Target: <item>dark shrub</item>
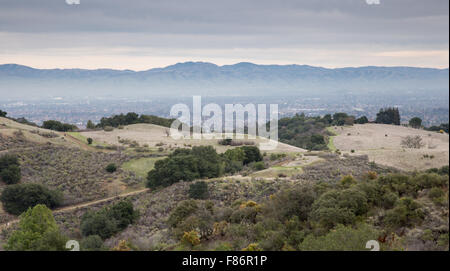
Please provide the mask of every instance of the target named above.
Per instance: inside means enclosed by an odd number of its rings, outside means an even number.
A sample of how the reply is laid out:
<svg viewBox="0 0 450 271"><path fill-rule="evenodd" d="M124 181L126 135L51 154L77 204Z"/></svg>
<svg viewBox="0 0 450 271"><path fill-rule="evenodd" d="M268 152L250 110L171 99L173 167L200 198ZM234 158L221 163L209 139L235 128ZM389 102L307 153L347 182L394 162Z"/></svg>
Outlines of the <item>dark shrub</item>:
<svg viewBox="0 0 450 271"><path fill-rule="evenodd" d="M138 213L135 211L131 202L126 200L124 200L115 204L110 207L105 207L95 212L90 211L84 214L81 220L81 224L80 228L83 236L97 235L104 239L108 238L120 231L124 229L129 225L133 223L138 217Z"/></svg>
<svg viewBox="0 0 450 271"><path fill-rule="evenodd" d="M396 192L401 196L407 195L415 197L419 189L419 187L416 182L416 180L414 177L413 179L406 175L398 174L391 174L379 177L378 182L383 188L388 189L394 192Z"/></svg>
<svg viewBox="0 0 450 271"><path fill-rule="evenodd" d="M59 122L59 121L52 120L48 120L43 122L42 128L58 131L62 132L73 131L78 130L77 126L69 124Z"/></svg>
<svg viewBox="0 0 450 271"><path fill-rule="evenodd" d="M380 109L379 113L377 113L375 122L377 123L388 124L400 125L400 114L398 108L387 108L383 109Z"/></svg>
<svg viewBox="0 0 450 271"><path fill-rule="evenodd" d="M261 154L259 149L255 146L241 146L243 147L239 147L244 151L245 155L245 158L243 162L244 164L245 165L246 165L252 162L257 162L262 161L263 158Z"/></svg>
<svg viewBox="0 0 450 271"><path fill-rule="evenodd" d="M19 182L21 178L21 170L19 166L15 165L12 165L0 171L0 180L1 180L7 184L15 184Z"/></svg>
<svg viewBox="0 0 450 271"><path fill-rule="evenodd" d="M62 193L55 191L53 191L42 185L38 184L15 184L6 187L0 196L0 200L3 204L3 208L9 213L16 215L21 214L29 208L39 204L46 205L49 209L54 208L60 206L62 202Z"/></svg>
<svg viewBox="0 0 450 271"><path fill-rule="evenodd" d="M159 186L169 186L173 184L182 180L185 181L191 181L195 179L200 177L198 168L199 160L192 155L181 156L171 157L156 161L154 169L148 172L147 180L147 187L151 188L155 188Z"/></svg>
<svg viewBox="0 0 450 271"><path fill-rule="evenodd" d="M359 124L363 124L368 123L368 118L366 116L362 116L362 117L356 119L355 122L355 123Z"/></svg>
<svg viewBox="0 0 450 271"><path fill-rule="evenodd" d="M444 196L445 194L443 190L439 188L435 187L433 187L428 193L428 195L430 199L434 199Z"/></svg>
<svg viewBox="0 0 450 271"><path fill-rule="evenodd" d="M232 141L232 139L228 138L220 140L217 142L221 145L231 145Z"/></svg>
<svg viewBox="0 0 450 271"><path fill-rule="evenodd" d="M106 170L107 172L112 173L116 171L117 170L117 166L113 163L111 163L107 165Z"/></svg>
<svg viewBox="0 0 450 271"><path fill-rule="evenodd" d="M117 221L108 216L106 209L103 209L97 212L88 212L84 214L81 220L81 224L80 229L83 236L97 235L104 239L108 238L115 234L118 230Z"/></svg>
<svg viewBox="0 0 450 271"><path fill-rule="evenodd" d="M207 183L203 181L199 181L190 185L189 190L189 197L195 199L206 199L208 195L208 187Z"/></svg>
<svg viewBox="0 0 450 271"><path fill-rule="evenodd" d="M160 186L169 186L180 181L191 181L198 178L212 178L220 176L222 173L222 167L221 158L212 146L196 146L191 149L177 149L167 158L157 161L153 170L148 173L147 180L147 187L152 188Z"/></svg>
<svg viewBox="0 0 450 271"><path fill-rule="evenodd" d="M17 156L8 154L4 154L6 155L0 156L0 172L4 169L9 167L10 166L15 165L19 165L19 161Z"/></svg>
<svg viewBox="0 0 450 271"><path fill-rule="evenodd" d="M19 161L17 156L7 154L0 157L0 181L2 181L6 183L7 184L14 184L19 182L21 178L21 171Z"/></svg>
<svg viewBox="0 0 450 271"><path fill-rule="evenodd" d="M398 201L398 197L396 193L392 192L386 192L382 197L381 206L385 208L385 209L389 209L395 206L396 202Z"/></svg>
<svg viewBox="0 0 450 271"><path fill-rule="evenodd" d="M124 200L115 204L108 209L108 215L113 219L117 221L117 225L120 230L124 229L129 225L135 222L138 216L138 214L136 210L135 212L133 205L130 201L126 200Z"/></svg>
<svg viewBox="0 0 450 271"><path fill-rule="evenodd" d="M392 228L405 227L410 227L422 221L424 217L424 213L420 208L421 206L411 198L401 198L397 203L394 208L386 212L386 216L384 218L384 222L387 226Z"/></svg>
<svg viewBox="0 0 450 271"><path fill-rule="evenodd" d="M178 205L171 213L168 220L168 224L172 227L175 227L180 223L186 218L198 210L198 206L196 201L194 200L187 200L179 203Z"/></svg>
<svg viewBox="0 0 450 271"><path fill-rule="evenodd" d="M91 235L87 237L86 237L81 240L80 245L82 251L97 251L104 250L103 243L103 241L100 236L96 235Z"/></svg>
<svg viewBox="0 0 450 271"><path fill-rule="evenodd" d="M255 162L250 164L250 165L252 169L257 171L262 170L264 170L266 168L264 162L262 161L258 161L260 162Z"/></svg>
<svg viewBox="0 0 450 271"><path fill-rule="evenodd" d="M285 189L271 197L272 199L271 204L265 206L265 212L269 211L273 215L281 221L286 221L284 220L289 219L295 215L299 220L303 221L307 220L312 207L312 205L317 197L317 195L312 186L306 185L304 186L300 186L289 189Z"/></svg>
<svg viewBox="0 0 450 271"><path fill-rule="evenodd" d="M310 216L312 220L318 222L324 228L330 229L339 224L343 224L345 225L354 223L356 216L365 214L368 210L368 205L366 195L362 192L355 189L347 189L342 191L335 190L331 190L321 195L314 203L312 207L312 211Z"/></svg>

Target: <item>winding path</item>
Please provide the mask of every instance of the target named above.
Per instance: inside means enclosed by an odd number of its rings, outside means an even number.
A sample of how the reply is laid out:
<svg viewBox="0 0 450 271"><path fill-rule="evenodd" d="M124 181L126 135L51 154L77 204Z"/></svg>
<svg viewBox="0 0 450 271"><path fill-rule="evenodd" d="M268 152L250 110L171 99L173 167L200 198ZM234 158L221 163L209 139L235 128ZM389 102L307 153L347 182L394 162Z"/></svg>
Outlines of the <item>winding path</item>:
<svg viewBox="0 0 450 271"><path fill-rule="evenodd" d="M53 214L62 213L75 210L81 208L87 207L93 205L95 205L99 203L106 202L111 200L123 198L143 193L144 193L150 190L147 188L139 190L130 192L110 197L97 200L88 202L85 202L60 208L52 210ZM19 219L15 219L6 223L0 224L0 232L19 222L21 220Z"/></svg>

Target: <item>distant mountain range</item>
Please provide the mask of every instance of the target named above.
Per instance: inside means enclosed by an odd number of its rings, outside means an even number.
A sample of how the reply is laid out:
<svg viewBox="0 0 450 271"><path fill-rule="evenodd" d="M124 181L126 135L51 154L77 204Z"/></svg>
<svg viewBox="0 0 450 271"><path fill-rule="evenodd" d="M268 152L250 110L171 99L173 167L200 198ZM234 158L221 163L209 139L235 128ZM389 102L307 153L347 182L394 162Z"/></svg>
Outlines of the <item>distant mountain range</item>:
<svg viewBox="0 0 450 271"><path fill-rule="evenodd" d="M302 65L258 65L250 63L239 63L232 65L219 66L211 63L199 62L185 62L162 68L157 68L141 71L102 69L93 70L79 69L35 69L30 67L14 64L0 65L0 100L21 98L70 97L110 97L114 98L125 97L186 96L198 95L211 96L257 96L300 95L313 96L338 95L342 93L351 93L357 95L385 94L396 95L411 95L420 94L435 95L448 94L449 86L449 69L443 69L404 67L374 67L340 68L332 69Z"/></svg>

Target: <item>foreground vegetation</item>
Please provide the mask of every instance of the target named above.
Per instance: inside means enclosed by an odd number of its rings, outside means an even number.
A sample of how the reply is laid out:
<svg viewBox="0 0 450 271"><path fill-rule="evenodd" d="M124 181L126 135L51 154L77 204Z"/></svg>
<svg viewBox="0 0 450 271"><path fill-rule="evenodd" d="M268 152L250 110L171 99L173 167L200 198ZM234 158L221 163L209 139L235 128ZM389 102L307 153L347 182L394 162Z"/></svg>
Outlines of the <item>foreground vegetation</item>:
<svg viewBox="0 0 450 271"><path fill-rule="evenodd" d="M0 137L0 144L9 152L0 156L0 200L2 204L0 227L0 248L8 250L65 250L65 242L70 239L79 240L82 250L240 250L248 251L267 250L365 250L367 240L379 240L382 250L448 250L448 201L449 167L432 168L422 172L404 172L370 162L367 156L339 152L263 153L254 145L226 139L218 143L230 147L223 153L219 153L211 146L187 146L175 149L167 156L151 151L131 154L120 149L108 151L90 147L87 141L79 148L48 144L32 144L23 134L16 137ZM280 133L283 141L310 150L325 150L332 145L330 138L333 130L326 127L368 122L367 118L356 119L343 113L318 117L297 116L280 120ZM142 117L126 114L103 121L105 126L116 125ZM139 188L139 193L127 195L125 199L113 197L98 202L94 200L118 194L128 188ZM396 110L384 110L382 116L389 115L396 116ZM16 215L20 222L5 227ZM142 180L145 176L148 190L144 190ZM70 207L58 209L52 213L51 209L66 205ZM414 120L411 125L419 126L419 120Z"/></svg>

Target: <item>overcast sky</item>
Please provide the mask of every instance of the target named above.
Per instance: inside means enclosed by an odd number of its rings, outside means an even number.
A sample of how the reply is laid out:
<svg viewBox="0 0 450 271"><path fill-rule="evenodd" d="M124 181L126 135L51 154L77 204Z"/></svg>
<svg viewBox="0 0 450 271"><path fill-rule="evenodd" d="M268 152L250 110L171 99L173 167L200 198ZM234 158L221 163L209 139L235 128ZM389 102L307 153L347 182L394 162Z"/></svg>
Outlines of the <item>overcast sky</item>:
<svg viewBox="0 0 450 271"><path fill-rule="evenodd" d="M411 66L448 68L449 62L449 0L379 0L379 4L366 4L377 0L158 0L0 0L0 64L15 63L41 68L105 68L143 70L155 67L160 67L186 61L206 61L222 65L246 61L261 64L303 64L328 67L365 66L369 65L386 66ZM69 5L65 1L81 3Z"/></svg>

